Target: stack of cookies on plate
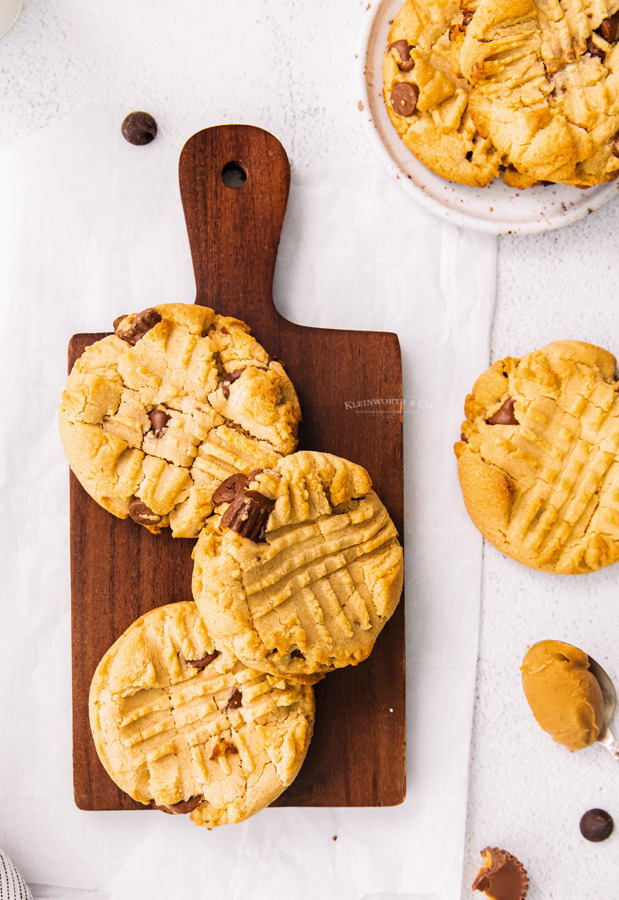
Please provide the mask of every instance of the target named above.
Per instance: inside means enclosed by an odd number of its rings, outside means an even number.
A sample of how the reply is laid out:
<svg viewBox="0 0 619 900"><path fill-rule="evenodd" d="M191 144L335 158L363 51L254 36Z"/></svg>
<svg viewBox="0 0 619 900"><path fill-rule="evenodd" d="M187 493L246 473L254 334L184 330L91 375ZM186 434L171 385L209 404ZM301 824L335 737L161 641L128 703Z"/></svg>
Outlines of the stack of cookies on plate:
<svg viewBox="0 0 619 900"><path fill-rule="evenodd" d="M114 333L88 347L72 368L60 408L60 434L72 469L92 498L120 519L130 518L156 536L168 526L176 538L198 538L194 548L193 597L155 609L133 623L103 657L94 675L90 695L91 728L99 757L112 779L135 800L173 814L189 813L196 824L208 827L240 822L267 806L293 781L306 755L314 726L313 684L335 669L364 661L400 599L403 576L402 553L395 528L363 467L325 452L295 452L300 409L296 393L281 363L268 355L241 322L196 305L167 304L117 319Z"/></svg>
<svg viewBox="0 0 619 900"><path fill-rule="evenodd" d="M424 164L444 178L467 185L483 187L502 174L507 185L523 189L547 181L584 188L616 178L619 168L619 0L475 0L407 0L392 24L383 69L385 102L392 122L408 149Z"/></svg>

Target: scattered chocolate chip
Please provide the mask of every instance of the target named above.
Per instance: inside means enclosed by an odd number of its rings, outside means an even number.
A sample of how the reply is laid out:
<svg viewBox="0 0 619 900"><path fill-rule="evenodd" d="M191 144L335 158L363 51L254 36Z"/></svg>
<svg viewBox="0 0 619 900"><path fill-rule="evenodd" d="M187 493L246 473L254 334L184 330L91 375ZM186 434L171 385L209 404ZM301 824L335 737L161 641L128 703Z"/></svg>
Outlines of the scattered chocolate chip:
<svg viewBox="0 0 619 900"><path fill-rule="evenodd" d="M168 814L177 815L187 814L194 810L202 802L203 798L202 796L197 796L185 801L181 801L175 804L169 805L158 805L152 802L152 807Z"/></svg>
<svg viewBox="0 0 619 900"><path fill-rule="evenodd" d="M241 493L242 493L249 482L249 477L242 473L235 473L223 481L212 494L211 501L214 507L225 502L231 502Z"/></svg>
<svg viewBox="0 0 619 900"><path fill-rule="evenodd" d="M241 691L236 687L230 698L226 707L226 709L239 709L242 705L242 695Z"/></svg>
<svg viewBox="0 0 619 900"><path fill-rule="evenodd" d="M153 433L155 438L159 438L161 435L163 430L172 417L163 410L157 409L152 411L149 415L153 428Z"/></svg>
<svg viewBox="0 0 619 900"><path fill-rule="evenodd" d="M264 468L259 468L261 469L256 469L251 472L247 475L248 481L250 483L254 480L255 480L257 476L263 472L264 472Z"/></svg>
<svg viewBox="0 0 619 900"><path fill-rule="evenodd" d="M127 314L123 314L115 319L113 323L113 328L114 332L116 332L118 327L123 320L125 319Z"/></svg>
<svg viewBox="0 0 619 900"><path fill-rule="evenodd" d="M333 841L337 841L337 835L334 835L332 838Z"/></svg>
<svg viewBox="0 0 619 900"><path fill-rule="evenodd" d="M117 335L131 345L134 345L142 338L157 324L163 319L155 308L148 308L137 315L126 330L117 331Z"/></svg>
<svg viewBox="0 0 619 900"><path fill-rule="evenodd" d="M414 61L410 55L410 46L407 40L403 39L394 42L389 45L388 50L393 50L397 51L396 60L400 69L407 72L412 70L414 66Z"/></svg>
<svg viewBox="0 0 619 900"><path fill-rule="evenodd" d="M467 161L471 161L473 156L473 151L471 150L465 154L465 159L466 157Z"/></svg>
<svg viewBox="0 0 619 900"><path fill-rule="evenodd" d="M460 435L460 440L466 442L468 442L468 440L466 436L462 431Z"/></svg>
<svg viewBox="0 0 619 900"><path fill-rule="evenodd" d="M186 660L186 664L193 667L198 668L203 668L210 664L219 654L219 651L215 650L214 652L209 654L205 657L201 659L193 660Z"/></svg>
<svg viewBox="0 0 619 900"><path fill-rule="evenodd" d="M514 410L514 401L512 398L508 398L504 403L487 421L488 424L493 425L518 425L519 423L515 417Z"/></svg>
<svg viewBox="0 0 619 900"><path fill-rule="evenodd" d="M255 542L263 542L265 538L266 526L270 513L275 505L275 501L256 491L246 491L245 493L237 495L223 514L221 521L221 526L227 528Z"/></svg>
<svg viewBox="0 0 619 900"><path fill-rule="evenodd" d="M155 137L157 133L157 125L155 119L148 113L141 111L134 111L125 117L122 124L122 133L125 139L130 143L136 145L145 145L151 142Z"/></svg>
<svg viewBox="0 0 619 900"><path fill-rule="evenodd" d="M462 23L464 26L468 26L473 18L474 14L474 11L468 10L463 10L462 15Z"/></svg>
<svg viewBox="0 0 619 900"><path fill-rule="evenodd" d="M619 158L619 132L614 138L611 147L611 151L613 155L617 158Z"/></svg>
<svg viewBox="0 0 619 900"><path fill-rule="evenodd" d="M610 17L604 19L596 30L608 43L615 43L619 36L619 11Z"/></svg>
<svg viewBox="0 0 619 900"><path fill-rule="evenodd" d="M597 46L590 37L587 41L587 50L593 57L597 57L604 60L605 55L605 51L601 48Z"/></svg>
<svg viewBox="0 0 619 900"><path fill-rule="evenodd" d="M140 499L134 497L129 506L129 514L132 519L139 524L143 525L154 526L158 525L161 521L163 517L154 512Z"/></svg>
<svg viewBox="0 0 619 900"><path fill-rule="evenodd" d="M613 833L614 824L613 820L609 813L601 809L591 809L584 814L580 821L580 829L581 833L586 840L593 842L600 842L607 839Z"/></svg>
<svg viewBox="0 0 619 900"><path fill-rule="evenodd" d="M414 112L419 95L419 89L416 85L405 82L398 82L393 86L391 97L391 103L393 108L397 115L404 117L410 116Z"/></svg>

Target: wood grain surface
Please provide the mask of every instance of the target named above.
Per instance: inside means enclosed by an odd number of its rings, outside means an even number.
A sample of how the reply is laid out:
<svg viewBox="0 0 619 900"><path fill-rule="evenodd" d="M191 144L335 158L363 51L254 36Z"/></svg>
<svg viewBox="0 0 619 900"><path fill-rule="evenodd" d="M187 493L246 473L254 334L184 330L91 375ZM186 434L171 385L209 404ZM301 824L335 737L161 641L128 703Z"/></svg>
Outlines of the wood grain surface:
<svg viewBox="0 0 619 900"><path fill-rule="evenodd" d="M196 302L245 321L268 352L282 361L297 390L303 413L299 449L323 450L345 457L366 466L402 537L403 531L403 457L402 414L398 403L353 406L363 400L389 401L402 398L401 357L396 334L308 328L291 323L278 314L272 299L273 276L290 183L290 169L285 150L273 135L252 126L226 125L200 131L187 142L180 157L180 184L196 278ZM94 671L103 654L133 621L154 607L191 598L192 540L172 538L167 528L157 537L130 520L117 520L90 498L70 473L74 790L77 807L85 810L146 809L115 786L99 762L88 726L88 692ZM405 669L404 604L402 600L365 663L334 672L316 686L317 719L315 732L305 764L294 783L273 806L389 806L401 803L405 795ZM106 335L78 334L69 344L69 371L86 346ZM221 173L231 170L238 187L229 187Z"/></svg>

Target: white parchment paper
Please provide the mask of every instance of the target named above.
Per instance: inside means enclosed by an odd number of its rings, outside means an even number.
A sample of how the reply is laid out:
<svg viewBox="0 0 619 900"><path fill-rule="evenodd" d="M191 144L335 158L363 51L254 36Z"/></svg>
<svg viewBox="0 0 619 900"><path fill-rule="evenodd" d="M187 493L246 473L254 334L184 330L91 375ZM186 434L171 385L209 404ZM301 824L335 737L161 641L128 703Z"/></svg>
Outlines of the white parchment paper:
<svg viewBox="0 0 619 900"><path fill-rule="evenodd" d="M350 900L457 900L460 896L470 736L476 669L482 542L467 518L460 497L452 448L459 432L464 396L488 362L488 338L495 293L496 241L492 237L456 229L417 207L377 165L359 161L295 171L276 274L275 299L282 313L300 324L397 331L402 345L405 394L408 799L401 807L384 809L273 809L243 824L205 832L187 820L144 812L90 813L77 811L72 798L68 474L56 428L56 409L65 378L67 340L73 332L109 330L116 315L161 302L194 302L194 283L177 182L178 146L162 134L148 147L132 147L120 137L121 111L108 108L85 111L0 154L0 378L2 383L0 529L3 592L0 615L0 843L32 887L35 897L154 900L180 896L314 900L318 896Z"/></svg>

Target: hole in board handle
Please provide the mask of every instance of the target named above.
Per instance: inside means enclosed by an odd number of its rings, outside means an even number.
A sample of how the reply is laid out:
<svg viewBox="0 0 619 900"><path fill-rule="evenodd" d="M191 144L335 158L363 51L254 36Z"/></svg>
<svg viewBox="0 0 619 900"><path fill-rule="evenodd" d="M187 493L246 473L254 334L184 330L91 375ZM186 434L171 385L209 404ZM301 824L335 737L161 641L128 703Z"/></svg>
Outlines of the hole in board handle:
<svg viewBox="0 0 619 900"><path fill-rule="evenodd" d="M228 187L237 189L243 187L247 180L247 174L243 166L239 163L235 161L230 161L222 168L222 179L225 185Z"/></svg>

